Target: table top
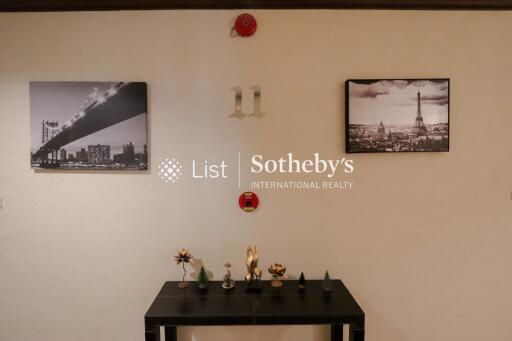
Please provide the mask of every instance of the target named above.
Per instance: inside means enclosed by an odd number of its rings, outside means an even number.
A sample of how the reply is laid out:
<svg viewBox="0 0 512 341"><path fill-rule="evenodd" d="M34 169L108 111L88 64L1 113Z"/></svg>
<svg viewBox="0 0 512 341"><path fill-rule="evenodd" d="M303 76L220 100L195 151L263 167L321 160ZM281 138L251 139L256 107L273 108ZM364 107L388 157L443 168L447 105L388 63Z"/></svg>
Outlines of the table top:
<svg viewBox="0 0 512 341"><path fill-rule="evenodd" d="M235 289L226 290L221 287L222 281L209 281L207 289L200 290L195 282L191 282L189 288L181 289L177 287L178 282L166 282L145 315L146 323L157 325L223 325L280 324L322 324L355 323L360 327L364 327L364 312L344 285L341 280L331 280L332 292L324 293L321 280L307 280L305 290L298 290L298 280L285 280L282 287L276 289L270 285L270 281L262 281L262 290L258 293L246 291L245 281L236 281Z"/></svg>

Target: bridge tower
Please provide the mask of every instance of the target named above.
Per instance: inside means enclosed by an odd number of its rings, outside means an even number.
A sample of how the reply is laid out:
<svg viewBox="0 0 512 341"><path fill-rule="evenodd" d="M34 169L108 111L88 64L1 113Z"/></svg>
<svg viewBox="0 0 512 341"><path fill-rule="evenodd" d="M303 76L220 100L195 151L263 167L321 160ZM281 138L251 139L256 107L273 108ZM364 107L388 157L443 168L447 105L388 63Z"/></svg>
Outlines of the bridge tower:
<svg viewBox="0 0 512 341"><path fill-rule="evenodd" d="M56 133L58 126L58 121L42 121L42 145L44 145L56 135ZM53 150L51 151L52 157L52 162L56 162L57 160L57 150ZM46 154L44 155L43 156L43 162L47 161L48 159L48 155Z"/></svg>

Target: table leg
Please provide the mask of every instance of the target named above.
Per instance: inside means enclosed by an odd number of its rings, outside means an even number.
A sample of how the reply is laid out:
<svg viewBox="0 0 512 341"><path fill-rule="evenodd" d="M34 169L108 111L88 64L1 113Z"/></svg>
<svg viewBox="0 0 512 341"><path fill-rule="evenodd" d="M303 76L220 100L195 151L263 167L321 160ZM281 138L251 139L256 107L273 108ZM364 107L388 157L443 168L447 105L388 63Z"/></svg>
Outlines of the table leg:
<svg viewBox="0 0 512 341"><path fill-rule="evenodd" d="M160 326L156 325L148 328L149 327L146 327L145 336L145 341L160 341Z"/></svg>
<svg viewBox="0 0 512 341"><path fill-rule="evenodd" d="M343 325L341 324L332 324L331 327L331 341L343 341Z"/></svg>
<svg viewBox="0 0 512 341"><path fill-rule="evenodd" d="M165 326L165 341L177 341L177 327L175 326Z"/></svg>
<svg viewBox="0 0 512 341"><path fill-rule="evenodd" d="M356 328L356 325L354 324L350 324L350 328L349 339L351 341L364 341L365 333L364 329L362 329Z"/></svg>

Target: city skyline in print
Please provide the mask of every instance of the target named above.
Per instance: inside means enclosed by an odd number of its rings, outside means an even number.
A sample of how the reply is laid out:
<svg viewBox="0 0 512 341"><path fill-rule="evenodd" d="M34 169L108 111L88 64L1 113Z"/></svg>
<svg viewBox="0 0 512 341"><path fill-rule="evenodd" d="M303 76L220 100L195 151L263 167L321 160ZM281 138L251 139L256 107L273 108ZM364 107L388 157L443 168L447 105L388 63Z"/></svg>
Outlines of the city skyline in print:
<svg viewBox="0 0 512 341"><path fill-rule="evenodd" d="M146 170L148 160L147 137L147 84L140 82L30 82L31 144L31 168L76 169L117 169Z"/></svg>
<svg viewBox="0 0 512 341"><path fill-rule="evenodd" d="M348 153L381 152L422 152L449 151L449 79L386 79L384 80L347 80L346 85L346 149Z"/></svg>

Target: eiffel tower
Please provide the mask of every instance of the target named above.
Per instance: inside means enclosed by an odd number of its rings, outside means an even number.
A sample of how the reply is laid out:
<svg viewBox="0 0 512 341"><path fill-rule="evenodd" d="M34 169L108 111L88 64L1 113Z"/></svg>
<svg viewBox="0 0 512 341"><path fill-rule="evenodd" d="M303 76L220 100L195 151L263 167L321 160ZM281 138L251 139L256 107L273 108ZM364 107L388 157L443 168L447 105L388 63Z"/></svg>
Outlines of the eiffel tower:
<svg viewBox="0 0 512 341"><path fill-rule="evenodd" d="M426 127L425 127L421 111L421 103L420 99L421 95L418 89L417 98L417 115L415 121L415 130L417 131L418 135L425 135L427 131Z"/></svg>

